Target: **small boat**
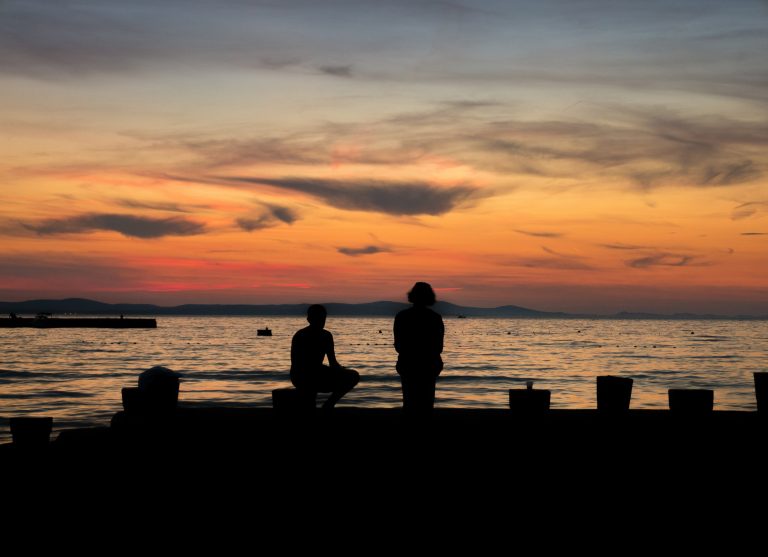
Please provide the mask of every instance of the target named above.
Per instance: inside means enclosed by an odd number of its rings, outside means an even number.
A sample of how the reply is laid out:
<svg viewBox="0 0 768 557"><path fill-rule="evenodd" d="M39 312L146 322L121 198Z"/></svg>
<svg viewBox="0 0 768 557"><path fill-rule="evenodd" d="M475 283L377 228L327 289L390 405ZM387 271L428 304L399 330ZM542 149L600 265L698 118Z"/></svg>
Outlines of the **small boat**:
<svg viewBox="0 0 768 557"><path fill-rule="evenodd" d="M264 329L257 329L257 336L272 336L272 332L268 327Z"/></svg>
<svg viewBox="0 0 768 557"><path fill-rule="evenodd" d="M466 317L466 315L459 314L458 316L457 314L457 318L461 319L465 319Z"/></svg>

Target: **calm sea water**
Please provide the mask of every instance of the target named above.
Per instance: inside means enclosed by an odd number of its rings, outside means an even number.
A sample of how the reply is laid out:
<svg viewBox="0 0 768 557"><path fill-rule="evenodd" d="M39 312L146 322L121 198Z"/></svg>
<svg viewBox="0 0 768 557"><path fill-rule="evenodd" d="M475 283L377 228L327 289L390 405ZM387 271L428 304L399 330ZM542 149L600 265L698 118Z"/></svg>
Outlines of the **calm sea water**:
<svg viewBox="0 0 768 557"><path fill-rule="evenodd" d="M563 320L446 318L445 369L437 386L439 407L502 408L507 404L507 389L524 387L526 380L533 380L537 388L551 389L554 408L595 408L595 376L611 374L634 378L632 408L666 408L668 388L714 388L716 409L755 410L752 372L768 370L768 321ZM180 397L182 403L216 406L269 406L271 389L289 385L288 371L291 335L307 323L299 317L162 317L156 330L60 329L0 329L0 442L10 441L8 418L16 416L54 416L55 430L105 424L121 408L120 391L123 386L135 386L138 373L154 365L164 365L184 375ZM359 370L362 382L340 404L368 407L397 407L401 403L391 328L391 318L330 318L326 328L333 332L340 364ZM256 337L256 329L268 326L275 331L272 337Z"/></svg>

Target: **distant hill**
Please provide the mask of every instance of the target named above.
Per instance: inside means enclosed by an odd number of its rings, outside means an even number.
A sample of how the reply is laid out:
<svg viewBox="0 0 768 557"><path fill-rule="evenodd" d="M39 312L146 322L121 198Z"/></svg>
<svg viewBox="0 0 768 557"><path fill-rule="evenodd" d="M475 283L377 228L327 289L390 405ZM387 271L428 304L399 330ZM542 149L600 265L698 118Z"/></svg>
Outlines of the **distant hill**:
<svg viewBox="0 0 768 557"><path fill-rule="evenodd" d="M61 300L33 300L21 302L0 302L0 314L36 314L42 312L55 314L124 315L234 315L238 316L257 315L305 315L309 304L245 305L190 304L168 307L146 304L109 304L83 298L72 298ZM510 305L494 308L465 307L445 302L438 302L434 309L445 316L490 317L569 317L564 313L543 312ZM330 315L347 316L393 316L399 311L410 306L407 303L384 301L356 304L340 303L324 303Z"/></svg>
<svg viewBox="0 0 768 557"><path fill-rule="evenodd" d="M51 313L55 315L70 314L92 315L161 316L165 315L270 316L304 316L309 303L260 305L236 304L225 305L213 304L190 304L168 307L149 304L109 304L82 298L70 298L61 300L34 300L19 302L0 302L0 315L14 313L21 315L32 315L42 312ZM462 306L446 302L438 302L434 309L446 317L452 317L559 318L645 319L688 320L717 319L768 320L768 316L732 316L680 313L669 315L646 313L621 312L610 316L571 314L560 312L545 312L511 305L489 308ZM386 301L355 304L341 303L324 303L330 315L343 316L377 316L392 317L399 311L408 307L408 303Z"/></svg>

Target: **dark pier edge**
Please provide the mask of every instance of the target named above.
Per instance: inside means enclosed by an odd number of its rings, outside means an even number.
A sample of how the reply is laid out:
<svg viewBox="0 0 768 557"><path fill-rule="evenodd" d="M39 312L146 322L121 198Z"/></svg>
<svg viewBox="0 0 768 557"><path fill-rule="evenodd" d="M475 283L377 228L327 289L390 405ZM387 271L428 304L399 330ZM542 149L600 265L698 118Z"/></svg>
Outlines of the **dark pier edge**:
<svg viewBox="0 0 768 557"><path fill-rule="evenodd" d="M702 415L681 415L665 410L632 410L617 415L591 410L554 410L530 415L513 413L506 409L463 409L437 408L429 418L408 418L397 408L363 408L341 407L329 414L318 412L299 414L279 412L269 408L192 407L181 404L174 414L156 419L137 419L121 411L114 415L110 427L63 430L41 457L76 461L106 454L128 457L150 454L182 459L189 457L223 459L250 458L269 462L302 454L321 455L330 462L346 462L347 458L393 461L415 455L438 462L484 465L537 463L554 467L577 456L583 464L617 464L619 460L631 468L652 463L661 465L689 463L710 466L716 463L740 462L747 464L762 455L768 430L768 418L756 412L716 411ZM14 458L16 452L11 444L0 445L2 458Z"/></svg>
<svg viewBox="0 0 768 557"><path fill-rule="evenodd" d="M328 500L339 499L350 514L362 509L382 514L385 503L399 505L398 513L421 513L426 507L465 517L551 517L560 512L559 520L594 521L597 516L621 521L642 520L665 513L706 511L712 515L746 509L765 492L765 452L768 418L756 412L715 411L708 415L688 417L661 410L633 410L616 415L590 410L553 410L533 415L515 414L506 409L436 409L430 419L407 419L398 408L338 408L332 413L285 414L269 408L205 408L182 404L171 418L141 421L118 411L109 426L62 431L46 449L35 452L16 451L11 444L0 445L0 469L19 485L67 491L69 499L94 490L107 495L114 507L140 516L151 502L170 512L179 501L187 501L191 508L234 512L245 500L248 511L286 520L300 509L321 512Z"/></svg>

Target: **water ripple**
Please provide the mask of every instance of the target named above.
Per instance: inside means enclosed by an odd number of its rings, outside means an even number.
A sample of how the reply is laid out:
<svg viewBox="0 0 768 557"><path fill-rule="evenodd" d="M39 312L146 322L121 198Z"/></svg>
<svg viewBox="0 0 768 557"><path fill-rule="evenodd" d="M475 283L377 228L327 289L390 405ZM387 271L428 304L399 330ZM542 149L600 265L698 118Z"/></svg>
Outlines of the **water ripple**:
<svg viewBox="0 0 768 557"><path fill-rule="evenodd" d="M445 368L438 382L438 405L468 407L504 407L508 388L522 388L527 380L552 391L554 408L592 408L595 404L595 376L618 375L635 378L632 405L637 408L666 408L668 388L704 386L715 389L716 409L755 409L752 372L768 370L768 321L701 321L539 320L472 319L446 321ZM3 418L19 415L53 415L56 424L105 425L120 406L120 388L136 385L138 373L154 365L164 365L184 374L180 397L183 404L242 407L271 405L271 389L291 385L288 374L291 336L307 322L301 317L168 317L160 320L158 329L149 331L59 330L24 331L0 330L0 348L4 356L0 377ZM400 407L401 395L389 318L331 318L326 326L335 336L338 361L359 371L362 381L341 404L375 407ZM274 331L272 338L256 337L256 329L268 326ZM7 440L8 430L0 428L0 442Z"/></svg>

